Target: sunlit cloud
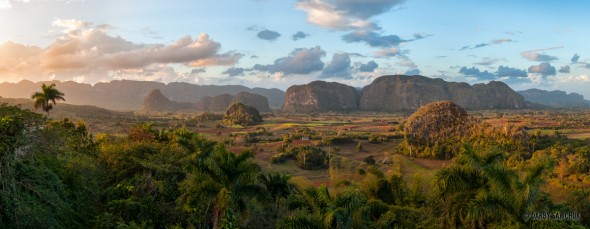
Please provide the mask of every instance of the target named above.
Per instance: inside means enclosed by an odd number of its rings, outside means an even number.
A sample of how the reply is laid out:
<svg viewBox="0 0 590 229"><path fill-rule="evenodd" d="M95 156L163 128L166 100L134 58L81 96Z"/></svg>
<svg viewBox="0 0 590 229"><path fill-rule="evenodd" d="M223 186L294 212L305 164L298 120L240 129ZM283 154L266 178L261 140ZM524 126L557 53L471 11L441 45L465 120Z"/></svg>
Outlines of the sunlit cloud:
<svg viewBox="0 0 590 229"><path fill-rule="evenodd" d="M95 81L107 75L113 75L118 77L127 76L134 74L147 80L154 79L151 69L156 68L168 72L166 77L159 76L158 79L171 79L173 74L167 64L179 64L189 67L203 67L219 65L234 65L245 55L232 51L221 53L221 44L211 39L208 34L203 33L194 38L190 36L185 36L169 44L141 44L128 41L121 37L108 34L108 25L95 25L91 23L72 19L67 20L57 19L51 24L62 29L59 38L45 48L34 46L28 46L12 42L6 42L0 45L0 73L13 77L20 76L38 78L51 74L56 75L57 79L69 80L75 77L84 76L83 81ZM119 72L112 74L113 70ZM82 80L82 77L74 80Z"/></svg>

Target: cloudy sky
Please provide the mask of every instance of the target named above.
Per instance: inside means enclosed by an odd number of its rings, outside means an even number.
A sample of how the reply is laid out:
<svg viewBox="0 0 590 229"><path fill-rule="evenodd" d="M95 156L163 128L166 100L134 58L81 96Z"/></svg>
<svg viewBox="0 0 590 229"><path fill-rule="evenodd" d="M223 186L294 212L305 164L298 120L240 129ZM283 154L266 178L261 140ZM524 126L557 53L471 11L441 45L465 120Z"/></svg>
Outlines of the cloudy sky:
<svg viewBox="0 0 590 229"><path fill-rule="evenodd" d="M588 27L590 3L585 1L503 0L458 0L454 1L422 0L223 0L212 1L194 0L142 1L138 0L0 0L0 81L15 82L25 79L36 81L57 79L89 83L109 81L115 79L149 80L165 82L179 81L201 84L239 84L249 86L286 88L293 84L301 84L316 80L335 81L361 87L380 75L393 74L421 75L471 83L501 80L516 89L538 88L582 93L590 99L590 31Z"/></svg>

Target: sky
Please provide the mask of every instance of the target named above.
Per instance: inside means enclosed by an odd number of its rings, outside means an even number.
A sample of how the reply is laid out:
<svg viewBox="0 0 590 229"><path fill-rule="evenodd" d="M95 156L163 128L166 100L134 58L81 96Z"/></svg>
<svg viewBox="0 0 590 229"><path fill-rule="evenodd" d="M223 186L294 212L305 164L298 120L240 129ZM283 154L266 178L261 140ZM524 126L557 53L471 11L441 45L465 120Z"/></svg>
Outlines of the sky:
<svg viewBox="0 0 590 229"><path fill-rule="evenodd" d="M590 1L508 0L456 0L452 1L422 0L220 0L213 1L189 0L0 0L0 82L67 80L91 84L123 79L224 85L228 84L285 89L294 84L303 84L316 80L339 82L361 88L380 76L395 74L420 75L457 82L486 83L492 80L503 81L516 90L535 88L581 93L590 99L590 48L587 41L590 36L588 28Z"/></svg>

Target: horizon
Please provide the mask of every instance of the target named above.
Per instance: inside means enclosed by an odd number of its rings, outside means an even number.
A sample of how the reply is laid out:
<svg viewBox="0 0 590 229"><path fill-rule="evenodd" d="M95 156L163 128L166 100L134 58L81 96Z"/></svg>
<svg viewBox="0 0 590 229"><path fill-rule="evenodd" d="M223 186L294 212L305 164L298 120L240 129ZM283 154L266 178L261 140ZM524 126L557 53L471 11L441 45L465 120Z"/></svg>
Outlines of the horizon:
<svg viewBox="0 0 590 229"><path fill-rule="evenodd" d="M147 80L131 79L114 79L110 81L106 82L86 83L82 82L78 82L70 80L61 81L56 79L45 81L33 81L25 79L17 82L0 82L0 84L5 83L17 84L26 81L36 84L41 83L51 83L55 82L64 83L69 82L89 85L93 87L99 83L111 83L114 81L121 81L144 82L149 82L160 83L166 85L173 83L184 83L196 85L201 86L241 86L246 87L250 89L260 88L265 89L276 89L281 91L286 92L288 88L284 89L275 87L265 87L261 86L251 87L243 85L235 84L202 84L187 82L178 81L166 82L151 81ZM555 90L547 90L536 88L530 88L522 90L516 90L512 88L516 92L530 90L543 90L549 92L564 92L568 95L573 94L578 94L582 95L585 100L586 98L583 94L575 92L569 92L557 89ZM444 79L447 82L466 83L472 86L475 84L488 84L493 81L505 83L506 82L493 80L486 82L481 82L471 83L459 81L447 81ZM433 79L443 79L441 78L434 78L426 76L418 75L400 75L402 76L413 77L418 76L425 77ZM298 86L305 85L311 83L311 82L304 84L294 84L290 86ZM347 85L353 87L357 89L362 89L367 85L359 87L355 87L351 85ZM335 82L337 81L323 80L314 80L316 81ZM385 76L396 76L394 75L382 75ZM374 79L376 79L383 76L380 76Z"/></svg>
<svg viewBox="0 0 590 229"><path fill-rule="evenodd" d="M92 84L117 80L152 81L167 83L184 82L201 85L240 85L248 87L277 88L285 91L289 86L305 84L318 79L362 88L383 75L421 75L451 82L486 83L493 80L504 82L516 91L534 88L551 91L560 90L590 97L590 58L585 58L589 48L583 45L590 32L585 29L585 9L590 3L519 1L484 1L446 2L418 0L384 0L380 1L340 0L300 0L296 1L250 0L231 3L168 1L164 3L145 3L140 1L54 0L0 0L0 26L4 29L0 36L0 82L18 82L25 79L34 82L55 80Z"/></svg>

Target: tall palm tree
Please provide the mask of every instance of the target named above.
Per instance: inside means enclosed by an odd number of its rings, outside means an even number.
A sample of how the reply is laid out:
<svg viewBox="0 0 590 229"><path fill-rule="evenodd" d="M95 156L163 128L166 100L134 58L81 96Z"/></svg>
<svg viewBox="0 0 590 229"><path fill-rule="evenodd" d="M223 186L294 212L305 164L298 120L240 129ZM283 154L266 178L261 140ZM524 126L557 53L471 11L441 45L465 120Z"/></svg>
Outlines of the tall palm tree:
<svg viewBox="0 0 590 229"><path fill-rule="evenodd" d="M211 203L211 210L207 209L206 213L211 215L211 221L213 228L219 228L224 224L234 224L235 216L236 213L245 214L247 210L246 201L252 198L262 198L265 190L258 180L260 168L252 159L255 156L253 152L247 151L240 154L236 154L227 150L222 144L215 146L210 155L199 161L194 161L200 165L195 167L195 175L184 183L184 193L181 198L186 204L188 208L196 208L196 205L204 201Z"/></svg>
<svg viewBox="0 0 590 229"><path fill-rule="evenodd" d="M60 100L65 101L64 94L59 91L55 88L56 84L52 84L48 86L47 85L43 83L41 89L42 87L42 92L37 92L30 97L34 100L34 107L35 109L42 108L47 114L49 117L49 112L52 108L53 110L53 105L56 105L56 100Z"/></svg>

